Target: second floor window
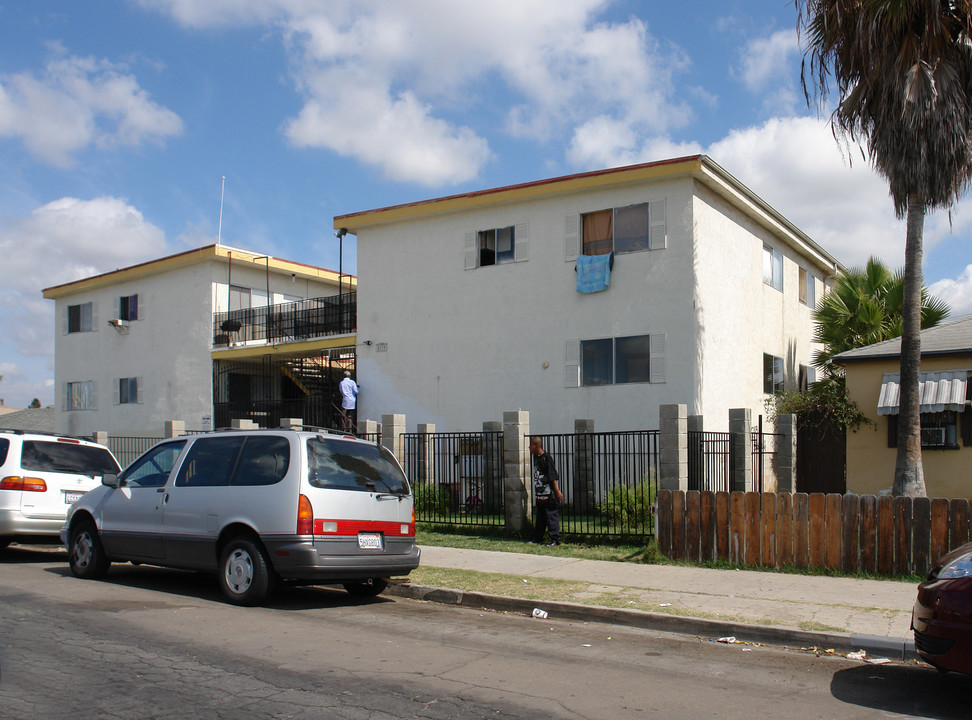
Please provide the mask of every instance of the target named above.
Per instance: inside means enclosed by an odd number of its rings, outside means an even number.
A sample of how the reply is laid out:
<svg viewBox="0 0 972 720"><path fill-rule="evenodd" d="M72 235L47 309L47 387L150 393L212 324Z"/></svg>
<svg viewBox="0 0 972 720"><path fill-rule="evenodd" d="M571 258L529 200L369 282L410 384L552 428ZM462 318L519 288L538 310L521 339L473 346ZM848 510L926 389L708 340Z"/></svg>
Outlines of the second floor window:
<svg viewBox="0 0 972 720"><path fill-rule="evenodd" d="M650 203L643 203L583 214L581 228L581 253L585 255L599 255L614 252L620 254L664 247L664 205L662 200Z"/></svg>
<svg viewBox="0 0 972 720"><path fill-rule="evenodd" d="M84 381L82 382L69 382L66 386L66 410L71 411L90 410L96 408L95 404L94 381Z"/></svg>
<svg viewBox="0 0 972 720"><path fill-rule="evenodd" d="M135 294L127 296L121 296L119 300L119 319L129 321L133 321L138 319L138 295Z"/></svg>
<svg viewBox="0 0 972 720"><path fill-rule="evenodd" d="M508 227L479 231L477 237L479 252L479 267L497 264L512 263L515 259L515 230L513 226Z"/></svg>
<svg viewBox="0 0 972 720"><path fill-rule="evenodd" d="M784 363L782 358L763 353L763 392L769 394L777 394L784 392Z"/></svg>
<svg viewBox="0 0 972 720"><path fill-rule="evenodd" d="M763 282L779 291L783 291L783 258L782 253L768 246L763 246Z"/></svg>
<svg viewBox="0 0 972 720"><path fill-rule="evenodd" d="M68 306L67 310L68 320L67 333L91 332L93 328L93 304L89 302L81 304Z"/></svg>
<svg viewBox="0 0 972 720"><path fill-rule="evenodd" d="M131 378L120 378L118 381L118 404L134 404L139 402L139 387L138 378L133 377Z"/></svg>

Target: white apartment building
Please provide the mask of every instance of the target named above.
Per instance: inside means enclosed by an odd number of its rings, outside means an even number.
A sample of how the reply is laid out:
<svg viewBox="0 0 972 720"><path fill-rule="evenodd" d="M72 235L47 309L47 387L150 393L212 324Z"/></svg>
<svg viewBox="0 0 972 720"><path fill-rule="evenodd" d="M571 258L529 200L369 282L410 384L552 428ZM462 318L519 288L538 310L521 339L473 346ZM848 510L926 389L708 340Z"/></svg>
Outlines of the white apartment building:
<svg viewBox="0 0 972 720"><path fill-rule="evenodd" d="M56 304L55 348L56 432L84 436L100 430L117 435L159 435L166 420L182 421L190 431L226 426L235 418L273 426L283 417L301 417L310 424L331 424L336 388L344 369L354 368L354 306L356 278L330 270L221 245L212 245L46 289L42 293Z"/></svg>
<svg viewBox="0 0 972 720"><path fill-rule="evenodd" d="M526 183L338 216L333 225L357 236L358 275L365 280L358 292L358 339L359 417L378 419L385 412L405 413L409 424L434 423L439 431L471 431L511 410L530 410L532 428L543 433L573 432L575 419L590 419L602 431L657 428L659 404L686 403L689 415L703 415L706 430L727 430L729 408L750 408L755 419L773 391L796 388L812 379L812 307L830 285L838 261L707 156L700 155ZM608 286L596 291L605 265L610 269Z"/></svg>

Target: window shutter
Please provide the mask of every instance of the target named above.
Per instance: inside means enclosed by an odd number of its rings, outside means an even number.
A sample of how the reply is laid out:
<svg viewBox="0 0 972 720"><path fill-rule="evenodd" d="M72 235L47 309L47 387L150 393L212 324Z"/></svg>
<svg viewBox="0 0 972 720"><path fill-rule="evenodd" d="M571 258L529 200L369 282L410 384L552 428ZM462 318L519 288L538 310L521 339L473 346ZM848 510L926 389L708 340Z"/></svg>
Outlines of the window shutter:
<svg viewBox="0 0 972 720"><path fill-rule="evenodd" d="M112 399L113 405L119 405L121 400L120 395L120 386L123 379L117 378L112 380L113 393L113 397Z"/></svg>
<svg viewBox="0 0 972 720"><path fill-rule="evenodd" d="M663 249L667 247L666 209L665 199L655 200L650 202L649 215L649 250Z"/></svg>
<svg viewBox="0 0 972 720"><path fill-rule="evenodd" d="M145 311L146 305L145 300L145 296L138 294L134 296L137 309L137 315L135 319L140 320L145 319Z"/></svg>
<svg viewBox="0 0 972 720"><path fill-rule="evenodd" d="M70 409L69 387L69 383L61 383L62 387L61 397L62 401L62 411L69 411Z"/></svg>
<svg viewBox="0 0 972 720"><path fill-rule="evenodd" d="M529 242L529 223L515 224L514 237L514 248L515 262L520 262L528 260Z"/></svg>
<svg viewBox="0 0 972 720"><path fill-rule="evenodd" d="M963 444L966 447L972 446L972 412L967 405L966 410L959 414L961 426L961 433Z"/></svg>
<svg viewBox="0 0 972 720"><path fill-rule="evenodd" d="M478 251L475 232L467 232L464 236L464 247L465 269L474 269L478 267Z"/></svg>
<svg viewBox="0 0 972 720"><path fill-rule="evenodd" d="M576 340L571 340L566 342L565 349L565 387L572 388L580 387L580 342Z"/></svg>
<svg viewBox="0 0 972 720"><path fill-rule="evenodd" d="M666 362L665 358L666 346L666 334L651 334L649 337L649 382L654 383L664 383L666 380Z"/></svg>
<svg viewBox="0 0 972 720"><path fill-rule="evenodd" d="M565 261L572 262L577 260L579 254L580 238L580 215L575 214L566 216L565 231Z"/></svg>
<svg viewBox="0 0 972 720"><path fill-rule="evenodd" d="M144 400L143 396L144 376L136 376L136 397L135 401L139 404L142 404Z"/></svg>
<svg viewBox="0 0 972 720"><path fill-rule="evenodd" d="M98 303L92 300L91 305L91 318L92 332L98 332Z"/></svg>
<svg viewBox="0 0 972 720"><path fill-rule="evenodd" d="M98 388L96 381L91 381L90 386L90 398L89 405L88 409L94 410L99 407Z"/></svg>
<svg viewBox="0 0 972 720"><path fill-rule="evenodd" d="M69 322L69 312L70 314L69 306L64 306L64 311L61 317L61 335L65 336L68 334Z"/></svg>

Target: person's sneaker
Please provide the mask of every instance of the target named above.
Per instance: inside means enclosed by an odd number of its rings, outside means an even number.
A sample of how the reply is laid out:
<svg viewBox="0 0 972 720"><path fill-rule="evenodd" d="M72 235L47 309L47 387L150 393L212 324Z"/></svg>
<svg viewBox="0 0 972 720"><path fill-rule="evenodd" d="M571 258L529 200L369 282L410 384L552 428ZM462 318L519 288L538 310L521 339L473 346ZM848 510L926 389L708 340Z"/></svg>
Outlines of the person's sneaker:
<svg viewBox="0 0 972 720"><path fill-rule="evenodd" d="M530 540L525 543L527 544L537 544L537 542L532 540Z"/></svg>
<svg viewBox="0 0 972 720"><path fill-rule="evenodd" d="M556 542L551 542L546 545L549 547L556 547L561 545L562 544L558 541L554 541Z"/></svg>

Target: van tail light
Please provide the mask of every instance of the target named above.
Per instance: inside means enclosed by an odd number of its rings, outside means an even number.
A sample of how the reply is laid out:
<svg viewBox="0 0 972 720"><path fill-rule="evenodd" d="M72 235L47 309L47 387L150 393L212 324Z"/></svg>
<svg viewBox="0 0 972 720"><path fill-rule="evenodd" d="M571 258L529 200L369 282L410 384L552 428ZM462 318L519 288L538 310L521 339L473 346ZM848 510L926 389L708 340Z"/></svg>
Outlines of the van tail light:
<svg viewBox="0 0 972 720"><path fill-rule="evenodd" d="M297 535L313 535L313 523L314 519L312 506L308 498L304 495L300 495L299 498L297 518Z"/></svg>
<svg viewBox="0 0 972 720"><path fill-rule="evenodd" d="M33 492L47 492L47 487L46 483L42 478L15 476L8 476L0 480L0 490L9 490Z"/></svg>

